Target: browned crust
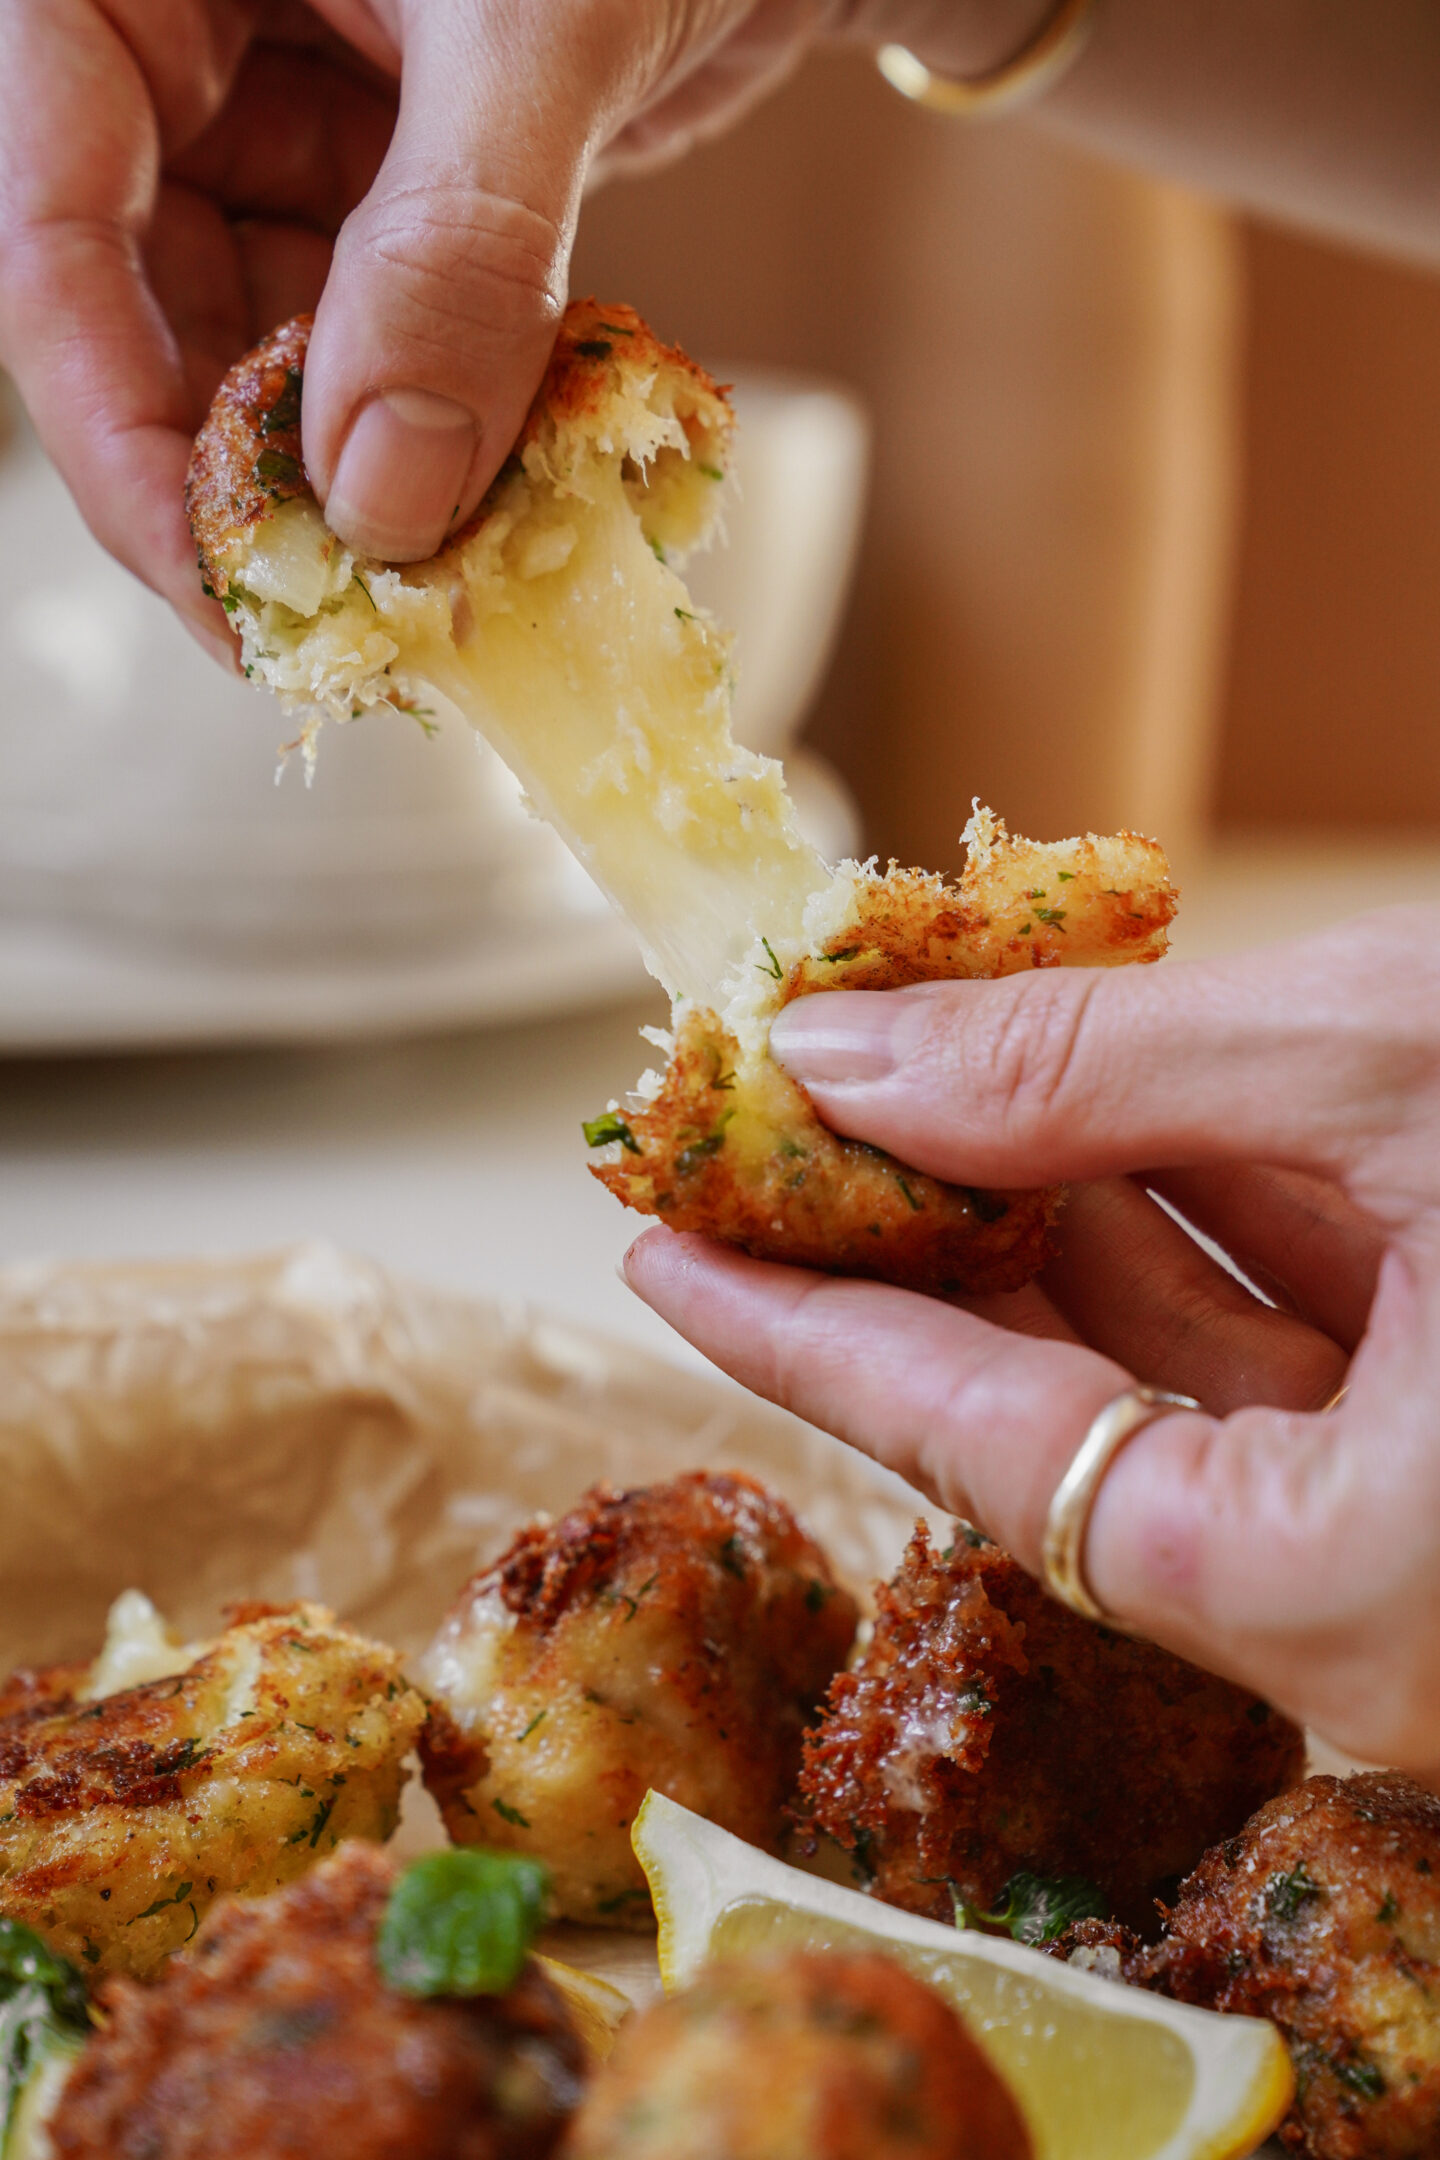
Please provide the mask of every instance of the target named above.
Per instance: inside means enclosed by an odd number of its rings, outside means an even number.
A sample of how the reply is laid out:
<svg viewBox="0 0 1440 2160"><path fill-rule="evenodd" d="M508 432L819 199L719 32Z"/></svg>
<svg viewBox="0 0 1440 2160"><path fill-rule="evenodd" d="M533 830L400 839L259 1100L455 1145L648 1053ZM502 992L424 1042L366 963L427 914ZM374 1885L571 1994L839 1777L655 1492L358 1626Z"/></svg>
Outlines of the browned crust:
<svg viewBox="0 0 1440 2160"><path fill-rule="evenodd" d="M658 1216L675 1230L703 1232L761 1258L884 1281L931 1294L982 1293L1017 1289L1043 1265L1060 1201L1059 1192L984 1192L946 1185L863 1143L843 1138L821 1124L803 1087L774 1065L763 1074L763 1102L736 1101L737 1042L709 1012L698 1009L682 1022L660 1093L648 1107L626 1119L635 1145L614 1161L589 1167L616 1197L639 1212ZM737 1117L757 1140L740 1155L729 1123Z"/></svg>
<svg viewBox="0 0 1440 2160"><path fill-rule="evenodd" d="M216 394L193 448L186 484L186 506L203 574L215 595L228 594L233 550L282 501L315 495L304 461L300 432L301 387L313 318L305 313L282 325L231 368ZM687 380L711 427L730 424L723 391L706 371L676 347L662 342L632 307L583 298L568 305L544 376L511 455L515 456L547 427L562 437L605 409L622 369L642 374L664 369ZM471 520L447 542L447 550L471 537L492 511L494 487Z"/></svg>
<svg viewBox="0 0 1440 2160"><path fill-rule="evenodd" d="M782 1499L742 1472L699 1471L625 1492L598 1485L558 1521L527 1525L498 1558L464 1585L453 1610L455 1623L496 1594L516 1621L503 1683L553 1705L566 1691L612 1690L621 1664L655 1712L655 1753L631 1747L596 1801L597 1818L606 1803L631 1820L651 1783L664 1787L673 1758L657 1735L684 1729L684 1751L706 1774L724 1772L728 1804L717 1799L719 1783L706 1784L713 1819L772 1850L780 1843L799 1765L801 1733L853 1643L859 1610L822 1550ZM464 1732L443 1706L434 1707L419 1742L424 1778L456 1843L488 1842L505 1834L476 1814L466 1795L492 1769L486 1734L495 1716L494 1703Z"/></svg>
<svg viewBox="0 0 1440 2160"><path fill-rule="evenodd" d="M50 2134L56 2154L75 2160L256 2160L256 2156L344 2153L352 2160L541 2160L555 2145L583 2076L583 2054L561 2000L539 1969L530 1965L508 1997L418 2001L387 1988L374 1961L375 1938L395 1874L393 1863L374 1847L352 1843L298 1884L261 1901L225 1902L157 1985L112 1982L102 1994L104 2021L67 2081Z"/></svg>
<svg viewBox="0 0 1440 2160"><path fill-rule="evenodd" d="M794 1952L730 1960L708 1966L691 1988L651 2007L627 2025L575 2121L567 2151L570 2160L697 2160L701 2154L792 2160L1011 2160L1030 2160L1032 2144L1017 2106L959 2019L938 1994L889 1957L868 1953Z"/></svg>
<svg viewBox="0 0 1440 2160"><path fill-rule="evenodd" d="M1124 1977L1205 2008L1272 2019L1290 2047L1296 2071L1296 2098L1279 2134L1286 2147L1313 2160L1425 2160L1440 2151L1440 1798L1396 1771L1311 1779L1263 1806L1238 1834L1211 1849L1182 1888L1160 1943L1149 1950L1121 1942Z"/></svg>
<svg viewBox="0 0 1440 2160"><path fill-rule="evenodd" d="M920 1525L895 1578L879 1594L874 1636L853 1671L834 1680L823 1719L807 1738L801 1789L816 1824L856 1857L877 1895L907 1909L949 1921L955 1897L982 1912L993 1911L1012 1875L1079 1876L1097 1885L1121 1920L1154 1930L1152 1898L1186 1872L1211 1842L1238 1829L1255 1807L1301 1772L1305 1744L1297 1728L1252 1695L1153 1646L1088 1624L1049 1598L1010 1556L972 1531L960 1531L951 1550L937 1555ZM922 1736L959 1703L965 1707L963 1730L944 1750Z"/></svg>

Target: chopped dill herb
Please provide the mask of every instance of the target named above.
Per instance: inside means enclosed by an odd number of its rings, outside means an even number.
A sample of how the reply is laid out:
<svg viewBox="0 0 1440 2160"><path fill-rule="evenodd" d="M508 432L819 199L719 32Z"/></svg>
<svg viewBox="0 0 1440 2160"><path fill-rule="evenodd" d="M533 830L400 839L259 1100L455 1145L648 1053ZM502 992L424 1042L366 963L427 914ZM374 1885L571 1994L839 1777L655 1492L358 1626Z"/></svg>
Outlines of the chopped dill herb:
<svg viewBox="0 0 1440 2160"><path fill-rule="evenodd" d="M663 565L667 565L667 557L663 546L657 537L653 535L647 535L647 542L657 561Z"/></svg>
<svg viewBox="0 0 1440 2160"><path fill-rule="evenodd" d="M363 577L357 571L352 574L352 582L360 589L373 611L378 613L378 609L371 593Z"/></svg>
<svg viewBox="0 0 1440 2160"><path fill-rule="evenodd" d="M290 454L271 447L261 452L255 463L254 478L272 494L283 487L298 484L302 478L298 460Z"/></svg>
<svg viewBox="0 0 1440 2160"><path fill-rule="evenodd" d="M1369 2099L1380 2099L1387 2090L1385 2079L1377 2065L1361 2061L1343 2060L1331 2057L1331 2067L1337 2079L1352 2092Z"/></svg>
<svg viewBox="0 0 1440 2160"><path fill-rule="evenodd" d="M1311 1878L1302 1860L1291 1872L1274 1874L1266 1884L1265 1899L1268 1915L1281 1920L1293 1920L1307 1902L1327 1895L1325 1886Z"/></svg>
<svg viewBox="0 0 1440 2160"><path fill-rule="evenodd" d="M184 1881L172 1896L158 1899L135 1917L141 1920L155 1916L167 1909L185 1903L190 1897L194 1886L191 1881ZM135 1924L133 1920L126 1925Z"/></svg>
<svg viewBox="0 0 1440 2160"><path fill-rule="evenodd" d="M905 1178L896 1173L896 1183L913 1212L919 1212L923 1211L923 1202L917 1198Z"/></svg>
<svg viewBox="0 0 1440 2160"><path fill-rule="evenodd" d="M597 326L603 332L616 337L631 337L635 334L631 328L607 322L603 322Z"/></svg>
<svg viewBox="0 0 1440 2160"><path fill-rule="evenodd" d="M311 1850L318 1848L318 1841L328 1822L335 1808L337 1795L333 1793L323 1802L318 1810L311 1828L308 1841Z"/></svg>
<svg viewBox="0 0 1440 2160"><path fill-rule="evenodd" d="M529 1829L531 1825L529 1821L519 1810L497 1797L492 1800L492 1808L504 1821L513 1826Z"/></svg>
<svg viewBox="0 0 1440 2160"><path fill-rule="evenodd" d="M731 1533L723 1542L719 1549L719 1559L723 1570L743 1580L746 1573L743 1549L738 1533Z"/></svg>
<svg viewBox="0 0 1440 2160"><path fill-rule="evenodd" d="M518 1742L522 1743L529 1738L548 1714L548 1706L540 1709L530 1720L518 1736Z"/></svg>
<svg viewBox="0 0 1440 2160"><path fill-rule="evenodd" d="M290 366L286 371L283 385L273 404L260 418L260 433L265 436L293 430L300 425L303 377L301 370Z"/></svg>
<svg viewBox="0 0 1440 2160"><path fill-rule="evenodd" d="M848 961L857 957L864 948L858 946L851 946L835 951L822 954L819 957L821 964L836 964Z"/></svg>
<svg viewBox="0 0 1440 2160"><path fill-rule="evenodd" d="M762 936L761 942L768 958L769 965L755 964L760 971L766 973L778 982L783 979L783 972L776 956L767 938Z"/></svg>
<svg viewBox="0 0 1440 2160"><path fill-rule="evenodd" d="M1045 925L1064 928L1066 909L1047 906L1037 906L1032 910L1038 920Z"/></svg>
<svg viewBox="0 0 1440 2160"><path fill-rule="evenodd" d="M702 475L714 481L718 482L723 480L724 474L722 469L714 465L706 463L699 463L696 468Z"/></svg>
<svg viewBox="0 0 1440 2160"><path fill-rule="evenodd" d="M673 611L676 618L683 621L692 622L698 619L694 613L676 605Z"/></svg>
<svg viewBox="0 0 1440 2160"><path fill-rule="evenodd" d="M1057 882L1067 882L1074 881L1077 874L1067 871L1062 870L1057 873Z"/></svg>
<svg viewBox="0 0 1440 2160"><path fill-rule="evenodd" d="M629 1124L615 1112L608 1111L595 1119L582 1121L582 1132L588 1146L597 1147L618 1141L629 1152L638 1155L642 1152Z"/></svg>
<svg viewBox="0 0 1440 2160"><path fill-rule="evenodd" d="M689 1143L675 1157L675 1168L678 1175L685 1177L720 1152L724 1144L725 1128L734 1112L726 1112L710 1133Z"/></svg>

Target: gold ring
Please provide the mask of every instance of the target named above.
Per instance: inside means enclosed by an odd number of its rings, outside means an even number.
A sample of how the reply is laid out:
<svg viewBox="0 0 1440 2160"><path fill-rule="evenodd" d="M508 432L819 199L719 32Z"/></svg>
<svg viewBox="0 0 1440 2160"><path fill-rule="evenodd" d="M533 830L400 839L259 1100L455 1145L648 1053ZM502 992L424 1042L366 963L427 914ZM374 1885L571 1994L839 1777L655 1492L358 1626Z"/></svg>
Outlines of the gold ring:
<svg viewBox="0 0 1440 2160"><path fill-rule="evenodd" d="M1095 1622L1114 1624L1090 1591L1084 1575L1084 1547L1093 1508L1104 1477L1122 1447L1142 1429L1175 1408L1199 1412L1203 1406L1193 1398L1137 1383L1116 1396L1093 1420L1053 1496L1048 1513L1042 1552L1042 1576L1049 1593L1082 1617Z"/></svg>
<svg viewBox="0 0 1440 2160"><path fill-rule="evenodd" d="M1078 58L1092 29L1100 0L1060 0L1034 37L1014 56L992 69L970 78L948 78L934 73L907 48L893 44L882 47L877 55L877 65L888 82L904 96L932 110L952 116L977 117L1001 114L1038 98L1051 88Z"/></svg>

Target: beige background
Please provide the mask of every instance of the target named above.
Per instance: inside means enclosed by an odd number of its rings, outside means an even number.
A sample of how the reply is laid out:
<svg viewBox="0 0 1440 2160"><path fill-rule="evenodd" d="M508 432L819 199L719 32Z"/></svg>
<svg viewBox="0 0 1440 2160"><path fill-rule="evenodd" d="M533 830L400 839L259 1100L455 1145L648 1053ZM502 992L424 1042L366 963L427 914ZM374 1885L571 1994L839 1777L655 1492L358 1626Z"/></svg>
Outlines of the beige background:
<svg viewBox="0 0 1440 2160"><path fill-rule="evenodd" d="M629 295L693 350L833 371L862 388L877 419L876 495L850 624L810 732L840 762L862 799L871 844L937 865L950 862L969 795L977 790L1036 833L1126 821L1161 830L1183 867L1209 826L1424 828L1440 824L1440 621L1440 281L1227 220L1185 197L1056 146L1022 123L970 128L908 109L859 58L816 61L736 133L666 174L608 189L586 209L576 287Z"/></svg>

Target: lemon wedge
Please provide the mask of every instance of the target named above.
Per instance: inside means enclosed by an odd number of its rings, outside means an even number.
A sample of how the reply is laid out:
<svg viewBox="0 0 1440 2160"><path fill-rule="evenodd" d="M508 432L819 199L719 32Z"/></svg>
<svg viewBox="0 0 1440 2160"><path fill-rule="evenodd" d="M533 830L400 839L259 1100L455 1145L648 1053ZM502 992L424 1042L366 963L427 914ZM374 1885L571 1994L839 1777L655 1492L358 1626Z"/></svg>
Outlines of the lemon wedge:
<svg viewBox="0 0 1440 2160"><path fill-rule="evenodd" d="M599 2064L609 2056L620 2026L633 2009L629 1997L599 1976L552 1957L536 1953L535 1961L565 2001L584 2049L592 2064Z"/></svg>
<svg viewBox="0 0 1440 2160"><path fill-rule="evenodd" d="M1283 2117L1294 2089L1289 2057L1275 2028L1260 2020L1211 2014L1096 1977L1003 1939L945 1927L783 1864L652 1790L632 1827L633 1845L649 1882L659 1925L659 1969L667 1992L686 1986L708 1958L753 1950L792 1948L882 1948L937 1988L953 2004L1006 2081L1026 2115L1038 2160L1236 2160L1255 2151Z"/></svg>

